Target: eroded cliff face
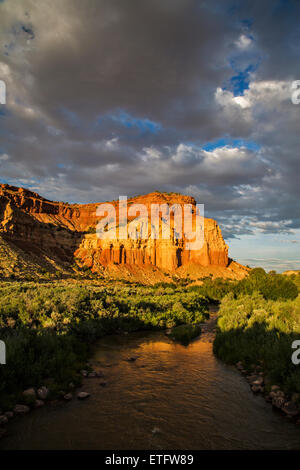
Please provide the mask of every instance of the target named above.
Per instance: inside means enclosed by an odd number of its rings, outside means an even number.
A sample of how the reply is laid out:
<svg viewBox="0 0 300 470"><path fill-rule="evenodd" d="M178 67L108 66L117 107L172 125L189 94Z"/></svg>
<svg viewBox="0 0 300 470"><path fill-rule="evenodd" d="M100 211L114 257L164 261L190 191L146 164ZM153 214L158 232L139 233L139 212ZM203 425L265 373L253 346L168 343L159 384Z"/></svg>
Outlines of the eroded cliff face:
<svg viewBox="0 0 300 470"><path fill-rule="evenodd" d="M224 241L218 224L212 219L204 219L204 242L201 250L193 250L187 249L187 240L183 237L177 240L173 232L168 239L124 239L100 240L95 232L96 226L100 219L96 216L96 211L99 204L71 204L49 201L28 190L7 185L0 185L0 235L7 241L14 244L20 249L27 253L31 253L58 264L71 265L75 259L79 263L88 267L95 272L101 272L105 267L118 266L155 267L165 271L174 271L182 266L195 265L202 267L217 266L225 268L228 264L228 248ZM134 204L144 204L147 208L150 215L150 204L189 204L194 212L197 203L193 198L176 194L168 194L156 192L128 200L128 209ZM112 201L116 211L117 224L119 220L118 207L118 201ZM130 215L128 219L129 225L135 218Z"/></svg>

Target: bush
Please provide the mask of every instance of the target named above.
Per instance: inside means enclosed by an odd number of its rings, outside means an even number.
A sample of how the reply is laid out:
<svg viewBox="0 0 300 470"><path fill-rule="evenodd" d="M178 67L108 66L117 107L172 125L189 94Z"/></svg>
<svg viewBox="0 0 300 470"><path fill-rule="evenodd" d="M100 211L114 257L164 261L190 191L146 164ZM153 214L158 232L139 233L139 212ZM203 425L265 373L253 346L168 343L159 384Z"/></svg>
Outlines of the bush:
<svg viewBox="0 0 300 470"><path fill-rule="evenodd" d="M195 338L201 334L201 327L198 325L194 325L189 324L185 325L181 325L173 328L170 335L173 340L178 341L185 345L189 344L190 341Z"/></svg>
<svg viewBox="0 0 300 470"><path fill-rule="evenodd" d="M280 301L267 300L257 292L252 295L242 295L235 299L232 293L228 295L223 299L219 313L217 334L214 343L214 352L220 359L232 364L242 361L246 368L250 370L252 364L263 363L265 372L272 382L280 384L287 393L300 392L300 369L291 362L292 351L291 346L294 339L299 339L300 329L300 295L296 300Z"/></svg>
<svg viewBox="0 0 300 470"><path fill-rule="evenodd" d="M256 268L251 270L249 275L240 281L236 281L221 279L217 279L213 280L209 278L204 279L202 285L189 286L187 290L196 292L210 299L219 301L231 291L236 299L240 295L252 294L259 291L266 300L281 300L295 299L298 294L298 289L296 283L291 279L286 276L272 272L268 274L261 268Z"/></svg>
<svg viewBox="0 0 300 470"><path fill-rule="evenodd" d="M295 299L298 294L298 290L293 281L280 274L273 274L275 273L268 274L261 268L256 268L250 272L249 276L240 281L235 287L234 290L235 295L244 294L250 294L256 291L260 292L265 299L277 300L282 299Z"/></svg>

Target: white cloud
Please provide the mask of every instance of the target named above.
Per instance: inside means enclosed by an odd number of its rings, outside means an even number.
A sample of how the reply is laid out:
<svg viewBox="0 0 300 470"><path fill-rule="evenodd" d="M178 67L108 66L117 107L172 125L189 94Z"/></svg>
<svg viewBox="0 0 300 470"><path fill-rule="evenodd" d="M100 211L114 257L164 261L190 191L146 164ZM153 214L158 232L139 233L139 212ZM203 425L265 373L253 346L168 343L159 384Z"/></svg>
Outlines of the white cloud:
<svg viewBox="0 0 300 470"><path fill-rule="evenodd" d="M224 147L219 147L214 149L210 151L203 151L206 161L212 163L212 164L232 161L236 162L248 159L252 157L251 152L247 151L246 147L237 148L239 147L222 146Z"/></svg>
<svg viewBox="0 0 300 470"><path fill-rule="evenodd" d="M103 140L92 142L92 148L97 151L104 151L109 152L120 149L119 148L119 139L118 137L114 137L114 138L106 140Z"/></svg>
<svg viewBox="0 0 300 470"><path fill-rule="evenodd" d="M172 156L172 161L176 164L191 164L196 163L201 161L201 152L197 149L196 149L191 146L182 143L177 146L176 151Z"/></svg>
<svg viewBox="0 0 300 470"><path fill-rule="evenodd" d="M162 152L157 149L156 149L152 147L148 147L150 148L145 148L144 147L143 152L141 155L141 159L146 162L148 161L155 160L160 160L162 156Z"/></svg>
<svg viewBox="0 0 300 470"><path fill-rule="evenodd" d="M292 220L270 221L265 221L251 220L250 222L249 220L249 225L257 230L262 233L275 233L286 232L293 233L290 228L290 226L292 222Z"/></svg>
<svg viewBox="0 0 300 470"><path fill-rule="evenodd" d="M106 141L105 143L105 147L109 150L115 150L119 148L119 138L117 137L111 139Z"/></svg>
<svg viewBox="0 0 300 470"><path fill-rule="evenodd" d="M235 43L235 44L239 49L244 50L249 48L252 44L252 39L244 34L242 34Z"/></svg>
<svg viewBox="0 0 300 470"><path fill-rule="evenodd" d="M242 109L249 108L251 105L248 99L244 96L236 96L232 98L232 101L240 106Z"/></svg>
<svg viewBox="0 0 300 470"><path fill-rule="evenodd" d="M267 106L268 104L272 106L276 103L277 104L286 101L291 102L291 87L292 81L288 80L283 81L273 80L265 80L263 81L254 81L249 84L249 89L245 91L244 95L249 101L253 105L257 103L262 103Z"/></svg>
<svg viewBox="0 0 300 470"><path fill-rule="evenodd" d="M217 103L226 108L238 106L243 109L252 107L258 104L262 104L272 106L279 104L285 101L290 103L291 99L291 87L292 81L288 80L284 81L269 80L267 81L252 81L249 85L249 89L244 90L244 94L240 96L236 96L230 91L218 87L215 93L215 99Z"/></svg>

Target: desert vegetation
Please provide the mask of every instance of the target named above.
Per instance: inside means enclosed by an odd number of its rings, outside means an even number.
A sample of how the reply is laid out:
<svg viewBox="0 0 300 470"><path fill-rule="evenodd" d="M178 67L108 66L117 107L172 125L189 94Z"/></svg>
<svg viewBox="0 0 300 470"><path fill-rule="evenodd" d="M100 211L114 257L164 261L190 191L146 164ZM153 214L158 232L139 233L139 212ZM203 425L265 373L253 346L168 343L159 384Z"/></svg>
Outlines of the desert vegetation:
<svg viewBox="0 0 300 470"><path fill-rule="evenodd" d="M153 286L144 286L136 283L96 280L55 280L40 282L5 281L0 284L0 339L6 342L7 350L7 367L0 367L0 408L9 410L17 403L24 401L23 390L30 387L37 387L46 384L52 397L56 397L62 390L66 391L80 383L80 370L85 368L94 342L105 335L151 329L171 329L170 338L186 344L201 333L201 324L208 318L208 306L210 302L221 302L214 352L220 358L229 363L243 362L245 368L261 361L271 381L277 382L288 391L300 391L300 374L291 361L291 344L300 332L300 301L298 295L299 281L298 276L285 276L274 273L267 273L259 268L252 270L248 277L240 281L206 278L196 285L193 280L171 278L169 283L159 283Z"/></svg>
<svg viewBox="0 0 300 470"><path fill-rule="evenodd" d="M236 363L241 360L247 369L253 364L263 363L265 372L269 376L272 383L276 383L284 387L287 392L295 391L300 392L300 369L291 362L292 351L291 346L294 339L299 339L300 329L300 297L293 300L281 301L265 300L261 294L257 293L250 295L239 295L236 300L231 292L223 298L219 312L218 329L214 345L214 351L220 358L229 363Z"/></svg>
<svg viewBox="0 0 300 470"><path fill-rule="evenodd" d="M218 278L214 280L209 277L202 279L202 285L190 285L187 290L196 292L211 300L219 301L229 293L232 293L234 298L236 298L241 295L251 295L258 291L266 300L282 300L295 299L298 294L298 289L300 286L300 276L296 276L292 279L288 276L281 275L274 272L267 273L261 268L254 268L248 276L241 280L230 280Z"/></svg>
<svg viewBox="0 0 300 470"><path fill-rule="evenodd" d="M223 297L219 312L217 333L214 343L214 353L226 363L235 364L248 376L248 379L251 383L251 374L260 370L260 375L258 382L264 387L254 385L253 390L263 392L266 398L279 408L285 405L287 398L292 399L299 405L300 400L300 368L290 359L293 353L292 344L294 340L299 340L300 330L300 298L295 290L299 280L297 276L293 278L277 275L273 273L267 275L261 270L254 270L248 281L241 282L241 290L234 289ZM250 285L261 286L252 292L247 291ZM273 394L276 387L282 395L278 397ZM263 382L260 376L264 376ZM287 397L284 402L283 396Z"/></svg>
<svg viewBox="0 0 300 470"><path fill-rule="evenodd" d="M145 329L157 329L170 328L184 324L196 325L207 318L208 302L204 297L193 291L186 292L183 287L172 287L161 285L149 287L116 284L97 286L88 283L84 286L75 284L51 283L40 284L11 282L2 284L0 288L0 337L7 345L7 367L0 367L0 408L9 409L18 401L22 400L21 391L29 387L36 386L47 383L54 398L60 390L68 390L69 382L78 383L79 379L78 371L84 367L88 357L92 343L107 334ZM193 336L194 328L190 326L189 335ZM175 339L182 339L178 333ZM186 332L183 339L186 341Z"/></svg>

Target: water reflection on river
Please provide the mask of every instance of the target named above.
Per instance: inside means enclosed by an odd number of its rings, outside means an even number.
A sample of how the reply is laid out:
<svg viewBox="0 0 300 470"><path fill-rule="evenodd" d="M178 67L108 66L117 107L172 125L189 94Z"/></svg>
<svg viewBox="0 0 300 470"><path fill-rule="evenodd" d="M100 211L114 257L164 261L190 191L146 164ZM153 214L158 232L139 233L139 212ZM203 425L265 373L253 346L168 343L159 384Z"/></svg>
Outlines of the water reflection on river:
<svg viewBox="0 0 300 470"><path fill-rule="evenodd" d="M91 393L91 397L82 403L77 400L43 408L10 424L8 437L1 441L0 448L15 449L267 449L279 449L300 448L300 430L297 426L273 411L270 405L266 404L262 397L252 395L243 377L233 368L225 366L212 355L212 343L197 339L187 347L174 343L161 333L152 332L106 337L99 342L95 349L93 364L105 373L106 387L100 385L101 379L85 379L82 389ZM126 362L131 355L138 358L135 362Z"/></svg>

